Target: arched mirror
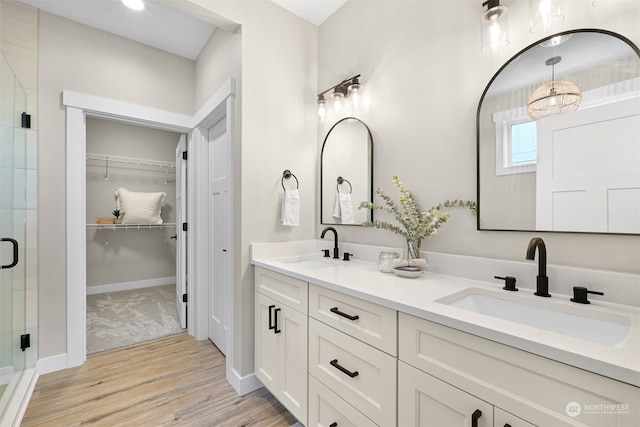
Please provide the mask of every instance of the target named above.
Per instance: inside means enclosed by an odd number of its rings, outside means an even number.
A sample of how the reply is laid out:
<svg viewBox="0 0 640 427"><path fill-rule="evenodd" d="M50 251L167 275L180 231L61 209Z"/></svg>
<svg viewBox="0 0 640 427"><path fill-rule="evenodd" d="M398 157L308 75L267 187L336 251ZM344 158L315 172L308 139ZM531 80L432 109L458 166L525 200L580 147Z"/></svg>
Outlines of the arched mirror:
<svg viewBox="0 0 640 427"><path fill-rule="evenodd" d="M320 198L321 224L361 225L365 220L372 220L372 209L358 209L360 201L373 201L373 139L370 130L366 124L357 118L347 117L336 122L327 133L322 147L320 171Z"/></svg>
<svg viewBox="0 0 640 427"><path fill-rule="evenodd" d="M478 230L547 231L628 234L640 234L640 49L629 40L617 34L600 30L575 30L551 36L525 49L507 62L490 81L480 100L477 117ZM542 87L550 108L558 108L550 103L563 101L550 94L559 92L558 80L568 82L576 86L568 92L576 92L581 99L577 111L561 113L555 110L541 118L533 109L533 92Z"/></svg>

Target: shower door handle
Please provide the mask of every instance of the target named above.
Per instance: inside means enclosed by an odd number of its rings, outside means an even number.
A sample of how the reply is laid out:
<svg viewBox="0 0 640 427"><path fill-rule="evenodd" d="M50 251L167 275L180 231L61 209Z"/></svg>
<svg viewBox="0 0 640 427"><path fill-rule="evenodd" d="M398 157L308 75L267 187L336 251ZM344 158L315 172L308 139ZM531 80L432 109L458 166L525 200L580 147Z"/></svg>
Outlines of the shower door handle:
<svg viewBox="0 0 640 427"><path fill-rule="evenodd" d="M13 246L13 260L11 264L6 265L2 265L1 268L4 269L12 268L17 265L18 261L18 243L15 239L9 238L2 238L1 241L4 242L11 242Z"/></svg>

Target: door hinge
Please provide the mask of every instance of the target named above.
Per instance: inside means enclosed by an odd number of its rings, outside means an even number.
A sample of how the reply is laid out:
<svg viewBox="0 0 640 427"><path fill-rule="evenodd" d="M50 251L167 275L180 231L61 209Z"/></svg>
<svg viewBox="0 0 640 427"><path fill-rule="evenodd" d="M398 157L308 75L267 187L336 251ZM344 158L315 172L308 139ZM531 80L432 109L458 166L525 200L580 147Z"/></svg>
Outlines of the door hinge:
<svg viewBox="0 0 640 427"><path fill-rule="evenodd" d="M20 347L23 352L26 350L24 349L30 348L30 334L25 334L20 336Z"/></svg>
<svg viewBox="0 0 640 427"><path fill-rule="evenodd" d="M183 303L187 303L188 301L188 297L186 293L184 295L183 293L182 300Z"/></svg>
<svg viewBox="0 0 640 427"><path fill-rule="evenodd" d="M182 158L183 160L187 160L188 157L187 152L188 151L183 151L182 154Z"/></svg>
<svg viewBox="0 0 640 427"><path fill-rule="evenodd" d="M31 128L31 115L27 114L26 112L22 112L21 119L21 127L24 128Z"/></svg>
<svg viewBox="0 0 640 427"><path fill-rule="evenodd" d="M184 232L188 231L188 227L186 222L185 221L182 225L182 229Z"/></svg>

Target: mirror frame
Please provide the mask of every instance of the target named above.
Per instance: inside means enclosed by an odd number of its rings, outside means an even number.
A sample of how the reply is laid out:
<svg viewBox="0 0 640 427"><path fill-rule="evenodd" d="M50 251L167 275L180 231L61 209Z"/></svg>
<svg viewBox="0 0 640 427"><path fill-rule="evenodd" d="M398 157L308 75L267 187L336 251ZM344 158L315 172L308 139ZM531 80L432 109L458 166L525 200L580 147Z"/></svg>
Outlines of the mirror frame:
<svg viewBox="0 0 640 427"><path fill-rule="evenodd" d="M476 218L477 230L482 231L499 231L545 233L559 233L580 234L603 235L621 235L638 236L638 233L606 232L572 231L551 230L509 229L483 228L481 226L480 177L480 113L484 99L488 91L495 80L501 73L506 68L514 61L527 51L540 44L554 37L568 34L583 33L585 32L598 33L615 37L626 43L638 56L640 61L640 49L636 44L626 37L614 32L601 29L584 28L570 30L553 34L539 40L529 45L518 52L502 65L488 82L479 100L476 117L476 182L477 190L476 194L477 212Z"/></svg>
<svg viewBox="0 0 640 427"><path fill-rule="evenodd" d="M347 226L362 226L362 224L346 224L326 222L323 217L323 178L324 156L324 152L327 141L332 131L336 126L345 121L352 121L354 120L361 123L367 131L368 139L368 144L369 184L368 194L369 196L369 201L373 202L374 192L374 186L373 181L374 173L373 154L374 152L373 139L371 131L367 124L363 121L354 117L346 117L339 120L331 126L324 139L321 151L320 160L320 224ZM373 210L369 210L368 220L373 222ZM357 205L353 207L357 210Z"/></svg>

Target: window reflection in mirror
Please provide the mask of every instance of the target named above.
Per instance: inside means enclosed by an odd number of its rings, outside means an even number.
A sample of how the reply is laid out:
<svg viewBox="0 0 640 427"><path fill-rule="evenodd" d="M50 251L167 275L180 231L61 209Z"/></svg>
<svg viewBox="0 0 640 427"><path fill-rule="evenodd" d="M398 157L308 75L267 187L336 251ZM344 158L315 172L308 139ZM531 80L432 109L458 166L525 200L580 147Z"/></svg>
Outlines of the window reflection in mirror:
<svg viewBox="0 0 640 427"><path fill-rule="evenodd" d="M640 51L632 42L617 34L600 30L577 30L564 33L564 43L548 43L557 39L551 36L525 49L506 63L489 82L480 101L477 118L478 192L478 230L548 231L640 234ZM582 92L582 101L577 111L533 120L526 111L529 95L539 86L551 80L551 71L544 61L557 56L563 59L555 65L555 80L568 80L577 84Z"/></svg>
<svg viewBox="0 0 640 427"><path fill-rule="evenodd" d="M370 129L366 124L357 118L347 117L336 122L327 133L322 147L320 171L320 195L321 224L329 224L360 225L367 220L372 220L372 211L368 209L357 209L361 201L373 201L373 141Z"/></svg>

